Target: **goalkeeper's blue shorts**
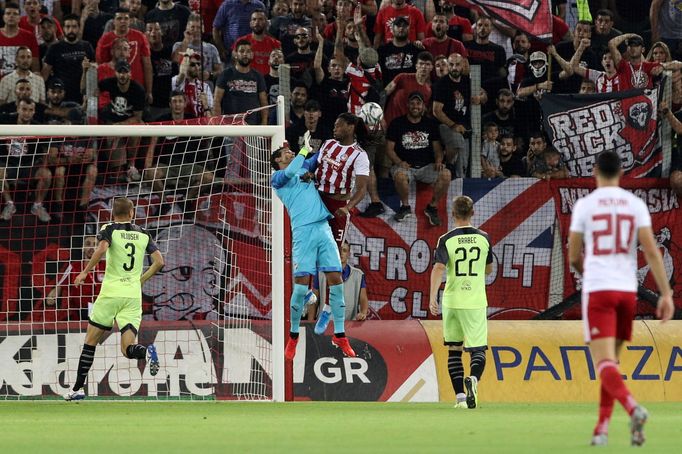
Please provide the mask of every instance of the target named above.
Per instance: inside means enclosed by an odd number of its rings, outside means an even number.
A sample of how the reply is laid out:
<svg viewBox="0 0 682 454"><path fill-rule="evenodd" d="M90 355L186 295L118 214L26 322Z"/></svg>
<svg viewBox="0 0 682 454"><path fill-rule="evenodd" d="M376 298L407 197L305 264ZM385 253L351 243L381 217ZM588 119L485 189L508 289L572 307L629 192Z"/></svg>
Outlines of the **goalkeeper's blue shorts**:
<svg viewBox="0 0 682 454"><path fill-rule="evenodd" d="M294 276L298 277L317 274L318 271L323 272L341 272L342 268L339 252L330 227L327 221L325 220L296 228L292 233L293 239L293 251L292 255Z"/></svg>

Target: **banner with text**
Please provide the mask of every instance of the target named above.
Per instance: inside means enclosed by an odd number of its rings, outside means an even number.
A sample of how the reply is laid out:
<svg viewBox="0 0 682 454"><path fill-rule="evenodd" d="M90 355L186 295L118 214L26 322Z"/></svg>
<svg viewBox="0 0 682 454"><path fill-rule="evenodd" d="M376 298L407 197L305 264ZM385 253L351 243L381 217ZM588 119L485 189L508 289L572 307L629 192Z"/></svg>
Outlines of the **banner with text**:
<svg viewBox="0 0 682 454"><path fill-rule="evenodd" d="M668 280L673 283L676 307L682 308L682 282L676 277L682 269L682 231L679 227L682 223L682 215L678 199L665 179L623 179L621 185L639 197L646 203L652 218L652 228L659 248L662 254ZM556 198L556 205L563 245L566 248L573 204L594 189L594 179L574 179L552 180L551 185ZM655 282L640 247L638 251L638 277L640 286L646 289L657 291ZM580 290L580 279L568 266L567 248L564 251L565 264L564 295L566 297ZM653 306L641 302L638 308L638 314L653 314Z"/></svg>
<svg viewBox="0 0 682 454"><path fill-rule="evenodd" d="M591 176L596 156L603 150L615 150L621 157L626 175L634 177L660 177L662 170L662 151L657 123L658 90L640 90L612 93L585 95L565 95L545 94L540 101L545 121L545 128L552 144L560 153L569 170L571 176L584 177Z"/></svg>
<svg viewBox="0 0 682 454"><path fill-rule="evenodd" d="M491 316L509 318L530 318L547 308L555 210L550 186L535 178L490 180L476 179L453 180L446 199L449 203L458 195L467 195L473 199L475 213L472 223L488 233L492 242L494 259L493 272L487 277L488 295ZM373 219L356 219L349 231L347 238L351 248L350 263L358 265L366 273L367 291L374 317L385 319L429 318L428 303L431 264L438 237L454 227L450 208L442 199L439 209L443 224L438 227L432 227L422 213L431 199L431 187L419 186L410 192L410 204L416 215L399 222L392 219L400 201L384 199L385 203L392 209Z"/></svg>

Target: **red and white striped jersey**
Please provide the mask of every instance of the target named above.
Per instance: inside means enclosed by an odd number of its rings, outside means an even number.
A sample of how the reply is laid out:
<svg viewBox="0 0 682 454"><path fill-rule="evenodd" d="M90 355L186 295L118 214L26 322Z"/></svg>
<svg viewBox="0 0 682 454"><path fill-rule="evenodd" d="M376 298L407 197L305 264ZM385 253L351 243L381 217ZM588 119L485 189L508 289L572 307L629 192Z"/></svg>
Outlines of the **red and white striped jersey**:
<svg viewBox="0 0 682 454"><path fill-rule="evenodd" d="M617 73L611 78L608 77L605 72L587 69L587 78L595 83L595 88L597 93L608 93L621 91L620 82L620 75Z"/></svg>
<svg viewBox="0 0 682 454"><path fill-rule="evenodd" d="M348 112L358 115L362 106L365 102L364 98L367 94L371 85L365 73L365 71L373 78L380 81L382 80L381 70L378 64L373 68L365 70L350 62L345 71L347 78L348 76L349 85Z"/></svg>
<svg viewBox="0 0 682 454"><path fill-rule="evenodd" d="M316 172L316 178L318 182L318 191L331 194L350 194L354 187L354 180L355 176L369 176L369 160L366 152L356 143L347 146L341 145L336 139L330 139L323 143L320 149L318 157L318 166Z"/></svg>

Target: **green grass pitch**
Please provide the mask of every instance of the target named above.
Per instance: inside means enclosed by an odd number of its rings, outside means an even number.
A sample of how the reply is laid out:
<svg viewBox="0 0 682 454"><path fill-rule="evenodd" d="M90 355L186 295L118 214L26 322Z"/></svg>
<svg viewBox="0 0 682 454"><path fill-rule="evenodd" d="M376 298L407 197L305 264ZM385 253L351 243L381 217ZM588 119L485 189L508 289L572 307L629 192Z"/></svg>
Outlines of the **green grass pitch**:
<svg viewBox="0 0 682 454"><path fill-rule="evenodd" d="M454 410L451 404L383 403L324 403L304 402L283 404L219 402L106 402L93 400L77 403L53 402L0 402L0 418L2 430L1 453L113 452L138 453L348 453L521 453L593 452L588 445L597 410L595 404L485 404L474 410ZM652 417L646 427L647 441L644 448L647 452L676 453L682 439L682 403L647 404ZM598 452L621 452L630 446L625 411L616 407L611 425L609 446Z"/></svg>

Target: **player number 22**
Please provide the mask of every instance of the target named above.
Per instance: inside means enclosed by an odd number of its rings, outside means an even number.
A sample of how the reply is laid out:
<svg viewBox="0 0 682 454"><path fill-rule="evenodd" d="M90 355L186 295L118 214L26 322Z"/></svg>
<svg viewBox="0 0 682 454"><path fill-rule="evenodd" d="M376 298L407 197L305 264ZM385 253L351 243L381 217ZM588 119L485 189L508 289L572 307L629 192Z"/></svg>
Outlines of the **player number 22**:
<svg viewBox="0 0 682 454"><path fill-rule="evenodd" d="M132 243L126 243L124 247L126 249L130 249L130 253L126 255L131 258L129 263L124 263L122 268L126 271L130 271L133 269L135 261L135 245Z"/></svg>
<svg viewBox="0 0 682 454"><path fill-rule="evenodd" d="M635 223L634 216L623 214L601 214L593 216L592 221L600 225L604 225L604 229L593 231L593 251L594 255L624 254L628 253L633 238Z"/></svg>
<svg viewBox="0 0 682 454"><path fill-rule="evenodd" d="M481 251L479 247L473 246L467 250L465 247L460 247L455 250L456 259L454 263L455 267L455 276L478 276L473 270L473 266L474 262L478 261L481 255ZM468 273L464 272L460 272L460 264L466 261L468 257L469 257L468 264ZM471 254L472 256L468 256Z"/></svg>

